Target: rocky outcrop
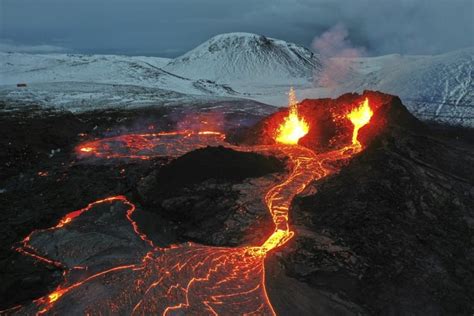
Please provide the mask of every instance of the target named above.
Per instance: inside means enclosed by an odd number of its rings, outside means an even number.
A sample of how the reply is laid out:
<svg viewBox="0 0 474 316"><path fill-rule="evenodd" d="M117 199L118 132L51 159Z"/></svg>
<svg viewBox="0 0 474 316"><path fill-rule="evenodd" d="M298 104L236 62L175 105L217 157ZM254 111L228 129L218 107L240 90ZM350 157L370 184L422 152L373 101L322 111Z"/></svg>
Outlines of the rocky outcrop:
<svg viewBox="0 0 474 316"><path fill-rule="evenodd" d="M190 240L208 245L231 246L250 244L257 244L270 235L273 229L273 224L263 199L266 191L281 179L277 173L284 173L285 167L283 161L271 156L265 156L253 153L240 152L222 147L209 147L188 153L146 177L138 186L138 194L145 205L160 215L174 222L180 239L185 242Z"/></svg>

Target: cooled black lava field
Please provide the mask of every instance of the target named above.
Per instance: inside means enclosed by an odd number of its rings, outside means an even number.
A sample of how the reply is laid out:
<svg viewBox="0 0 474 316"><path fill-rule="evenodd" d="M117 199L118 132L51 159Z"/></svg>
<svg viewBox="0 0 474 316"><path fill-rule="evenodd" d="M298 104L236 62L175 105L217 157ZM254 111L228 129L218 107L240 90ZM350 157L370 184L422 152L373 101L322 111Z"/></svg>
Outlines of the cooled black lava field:
<svg viewBox="0 0 474 316"><path fill-rule="evenodd" d="M336 174L312 182L291 203L289 223L295 235L284 247L275 249L265 260L265 283L268 296L276 314L283 315L472 315L474 311L474 130L421 122L409 114L398 98L392 98L389 110L376 112L372 121L382 127L373 132L361 130L361 136L367 141L366 148L350 159L338 161ZM0 111L0 171L1 237L0 270L0 310L26 304L55 290L62 281L62 267L49 265L14 250L31 231L55 226L67 213L83 208L89 203L111 196L124 196L137 206L132 218L155 245L162 247L187 242L208 246L233 247L262 243L273 230L271 217L265 208L262 195L288 171L288 160L284 155L243 152L221 146L200 148L177 158L87 160L77 157L76 146L82 142L129 133L167 131L183 128L183 116L192 121L196 116L219 123L217 127L233 145L252 145L269 142L264 133L266 127L286 109L271 115L269 109L252 116L249 111L233 111L196 106L86 112L78 114L32 109ZM306 100L300 104L301 113L328 129L333 128L320 104L334 101ZM320 151L333 145L329 138L339 135L317 133L311 136L311 131L301 145ZM333 104L349 99L354 95L344 95Z"/></svg>

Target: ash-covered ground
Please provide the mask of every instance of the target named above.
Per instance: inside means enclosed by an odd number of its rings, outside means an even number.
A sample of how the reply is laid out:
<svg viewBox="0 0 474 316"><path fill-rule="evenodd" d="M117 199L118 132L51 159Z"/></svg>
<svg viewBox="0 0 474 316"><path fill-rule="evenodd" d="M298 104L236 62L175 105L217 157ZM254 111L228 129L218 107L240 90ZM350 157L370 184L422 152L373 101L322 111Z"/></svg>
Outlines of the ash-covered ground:
<svg viewBox="0 0 474 316"><path fill-rule="evenodd" d="M403 115L389 114L388 123L363 152L346 164L338 174L311 184L293 204L289 218L297 236L283 248L269 255L266 261L266 282L270 299L277 313L283 315L335 315L368 314L433 315L450 314L471 315L474 310L474 134L470 129L423 124L413 119L402 110ZM233 246L258 243L272 232L272 223L261 197L286 171L284 158L237 152L222 148L199 149L173 161L163 158L136 161L122 160L87 162L76 159L73 148L81 141L135 131L183 128L182 117L188 117L191 125L196 123L188 108L171 108L92 112L77 114L26 110L0 113L1 140L0 167L2 178L0 185L1 219L0 310L30 301L52 291L61 281L61 270L35 261L12 250L15 244L35 229L53 226L67 213L85 206L91 202L112 195L125 195L137 205L135 219L143 230L157 245L164 246L178 242L189 241L218 246ZM194 108L195 113L215 113L204 116L211 121L225 122L225 130L235 141L256 134L249 128L270 113L272 109L262 109L256 116L247 111L222 113L222 109ZM306 100L305 114L319 106Z"/></svg>

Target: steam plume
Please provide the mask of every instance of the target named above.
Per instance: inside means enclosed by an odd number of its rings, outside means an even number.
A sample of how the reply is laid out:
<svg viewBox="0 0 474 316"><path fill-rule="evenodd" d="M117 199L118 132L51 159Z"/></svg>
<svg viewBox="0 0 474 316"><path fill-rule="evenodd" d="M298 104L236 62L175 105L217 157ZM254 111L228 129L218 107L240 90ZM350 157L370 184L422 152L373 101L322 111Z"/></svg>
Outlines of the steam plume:
<svg viewBox="0 0 474 316"><path fill-rule="evenodd" d="M350 65L351 63L350 58L360 57L365 55L365 49L361 47L353 47L353 46L348 38L349 34L348 30L343 24L339 23L334 26L322 34L321 36L314 39L312 45L313 50L321 55L322 70L319 74L315 74L315 86L328 88L330 93L336 89L343 81L347 79L351 72Z"/></svg>

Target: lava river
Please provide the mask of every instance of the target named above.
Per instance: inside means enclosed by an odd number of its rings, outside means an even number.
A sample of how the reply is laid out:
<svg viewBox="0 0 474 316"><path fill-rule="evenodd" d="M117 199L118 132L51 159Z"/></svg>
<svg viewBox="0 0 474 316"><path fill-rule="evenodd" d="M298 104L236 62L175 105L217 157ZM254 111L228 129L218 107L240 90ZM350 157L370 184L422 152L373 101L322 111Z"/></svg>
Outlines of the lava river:
<svg viewBox="0 0 474 316"><path fill-rule="evenodd" d="M293 198L304 190L309 183L327 176L338 170L332 162L348 158L361 151L362 147L358 141L334 151L318 154L307 148L294 144L281 144L241 147L225 143L223 134L215 132L202 132L196 133L183 131L157 134L135 134L103 139L79 145L77 151L82 157L100 159L127 157L137 159L147 159L158 156L178 156L188 151L210 145L225 145L236 150L269 153L281 152L288 157L289 172L284 181L273 186L266 194L264 199L275 225L274 232L260 245L232 248L205 246L193 243L178 244L165 248L155 246L139 228L132 218L136 206L124 196L117 196L94 202L82 209L68 214L54 227L33 232L23 240L17 250L44 262L64 268L64 280L55 291L26 305L13 308L5 312L15 314L80 314L95 315L118 314L205 315L276 315L265 289L265 258L273 249L283 246L294 234L288 223L289 210ZM121 244L116 248L120 255L109 254L108 261L89 265L87 260L81 259L88 250L87 239L81 243L77 242L92 234L83 227L103 216L104 230L111 217L120 218L121 224L117 224L113 232ZM81 248L67 247L64 240L75 241ZM51 245L53 239L57 244Z"/></svg>

